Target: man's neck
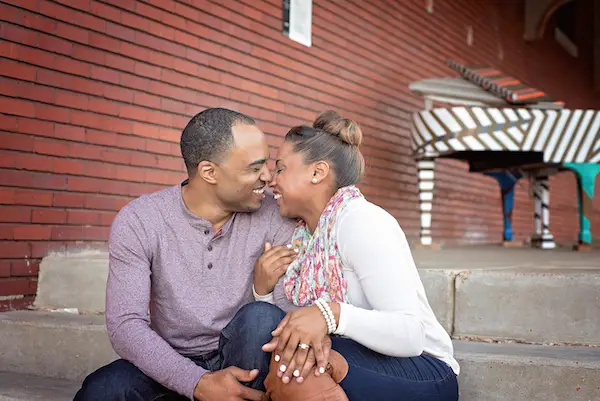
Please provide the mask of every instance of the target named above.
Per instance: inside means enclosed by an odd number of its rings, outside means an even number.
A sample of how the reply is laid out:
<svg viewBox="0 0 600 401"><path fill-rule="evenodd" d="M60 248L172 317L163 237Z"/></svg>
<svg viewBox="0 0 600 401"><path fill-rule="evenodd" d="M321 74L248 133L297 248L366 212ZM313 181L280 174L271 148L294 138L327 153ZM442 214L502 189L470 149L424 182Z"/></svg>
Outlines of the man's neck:
<svg viewBox="0 0 600 401"><path fill-rule="evenodd" d="M182 195L184 203L190 212L195 215L212 223L215 232L222 228L231 216L232 213L224 210L212 195L212 191L208 188L201 188L190 180L187 185L182 186Z"/></svg>

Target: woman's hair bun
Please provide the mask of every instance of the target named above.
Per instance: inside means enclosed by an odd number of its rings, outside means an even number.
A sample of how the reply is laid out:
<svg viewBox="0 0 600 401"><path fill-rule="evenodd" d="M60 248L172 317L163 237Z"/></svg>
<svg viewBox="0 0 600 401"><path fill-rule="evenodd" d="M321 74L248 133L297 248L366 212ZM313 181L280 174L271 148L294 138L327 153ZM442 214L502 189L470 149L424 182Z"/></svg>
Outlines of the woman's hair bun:
<svg viewBox="0 0 600 401"><path fill-rule="evenodd" d="M357 147L361 145L363 136L360 126L355 121L341 117L336 111L330 110L324 112L317 117L313 124L314 128L320 129L328 133L337 137L344 142Z"/></svg>

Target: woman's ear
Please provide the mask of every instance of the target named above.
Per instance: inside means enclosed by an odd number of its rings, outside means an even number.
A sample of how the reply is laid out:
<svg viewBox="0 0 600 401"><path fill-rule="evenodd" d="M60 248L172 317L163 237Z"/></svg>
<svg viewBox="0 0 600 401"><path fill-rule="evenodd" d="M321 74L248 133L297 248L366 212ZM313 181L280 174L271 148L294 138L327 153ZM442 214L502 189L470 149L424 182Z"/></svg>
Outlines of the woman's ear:
<svg viewBox="0 0 600 401"><path fill-rule="evenodd" d="M323 161L319 161L315 163L314 164L312 170L313 174L312 175L312 182L316 184L317 183L321 182L327 178L329 174L330 170L329 164L327 162Z"/></svg>

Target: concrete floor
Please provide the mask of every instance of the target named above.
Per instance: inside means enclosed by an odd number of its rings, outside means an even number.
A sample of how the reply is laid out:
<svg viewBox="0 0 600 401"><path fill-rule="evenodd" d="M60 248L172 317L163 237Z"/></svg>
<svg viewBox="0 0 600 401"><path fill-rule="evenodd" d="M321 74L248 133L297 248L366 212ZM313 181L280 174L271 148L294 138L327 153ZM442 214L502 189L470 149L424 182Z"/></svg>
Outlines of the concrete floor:
<svg viewBox="0 0 600 401"><path fill-rule="evenodd" d="M529 247L517 248L506 248L500 245L451 247L439 249L429 249L417 247L413 247L413 255L418 268L423 269L458 269L462 270L493 269L548 269L571 270L600 270L600 247L587 252L578 252L566 247L549 250L534 249Z"/></svg>

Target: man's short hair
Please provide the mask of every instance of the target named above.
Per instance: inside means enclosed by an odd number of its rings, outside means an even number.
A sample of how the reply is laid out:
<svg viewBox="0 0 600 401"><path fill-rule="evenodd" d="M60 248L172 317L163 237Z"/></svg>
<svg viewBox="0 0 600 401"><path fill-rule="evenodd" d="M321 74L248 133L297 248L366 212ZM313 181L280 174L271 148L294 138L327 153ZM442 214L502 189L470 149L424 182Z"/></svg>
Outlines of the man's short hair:
<svg viewBox="0 0 600 401"><path fill-rule="evenodd" d="M180 145L182 154L189 176L192 177L196 174L198 164L203 161L219 162L222 158L231 149L233 142L232 127L239 124L256 125L255 120L244 114L231 110L223 108L209 108L195 115L189 122L183 131L181 136Z"/></svg>

